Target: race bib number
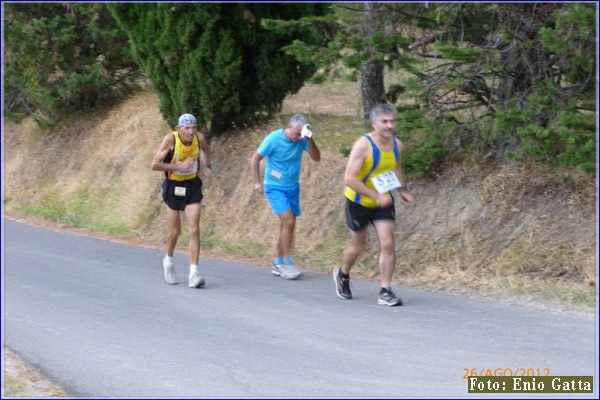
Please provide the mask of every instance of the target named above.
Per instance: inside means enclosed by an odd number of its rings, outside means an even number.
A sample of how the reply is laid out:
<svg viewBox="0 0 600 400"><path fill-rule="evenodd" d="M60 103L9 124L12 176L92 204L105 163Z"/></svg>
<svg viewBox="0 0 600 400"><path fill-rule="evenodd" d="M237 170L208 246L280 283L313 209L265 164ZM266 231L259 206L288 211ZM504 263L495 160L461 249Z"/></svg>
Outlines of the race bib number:
<svg viewBox="0 0 600 400"><path fill-rule="evenodd" d="M194 163L193 167L185 170L175 171L175 174L180 175L186 175L195 174L198 170L198 162L196 161L194 161Z"/></svg>
<svg viewBox="0 0 600 400"><path fill-rule="evenodd" d="M394 189L402 187L402 185L399 181L396 175L393 171L391 171L376 176L371 178L373 184L378 193L383 194Z"/></svg>

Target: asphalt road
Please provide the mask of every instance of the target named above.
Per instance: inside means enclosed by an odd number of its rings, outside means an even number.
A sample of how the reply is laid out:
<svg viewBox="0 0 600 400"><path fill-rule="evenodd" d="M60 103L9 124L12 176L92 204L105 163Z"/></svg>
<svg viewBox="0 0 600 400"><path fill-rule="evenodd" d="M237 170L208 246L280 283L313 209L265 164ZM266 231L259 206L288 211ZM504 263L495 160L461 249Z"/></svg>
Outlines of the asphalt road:
<svg viewBox="0 0 600 400"><path fill-rule="evenodd" d="M525 308L488 304L458 297L398 288L397 293L405 300L402 308L376 305L377 282L353 279L354 300L344 301L336 297L330 274L306 273L302 280L290 281L271 276L268 267L201 258L201 272L208 282L204 289L187 288L187 255L177 253L175 258L180 285L164 284L161 260L162 251L48 230L4 220L3 263L3 343L76 397L212 397L318 397L405 398L468 397L466 376L472 368L479 374L500 369L517 373L594 376L597 385L598 360L596 322L545 313Z"/></svg>

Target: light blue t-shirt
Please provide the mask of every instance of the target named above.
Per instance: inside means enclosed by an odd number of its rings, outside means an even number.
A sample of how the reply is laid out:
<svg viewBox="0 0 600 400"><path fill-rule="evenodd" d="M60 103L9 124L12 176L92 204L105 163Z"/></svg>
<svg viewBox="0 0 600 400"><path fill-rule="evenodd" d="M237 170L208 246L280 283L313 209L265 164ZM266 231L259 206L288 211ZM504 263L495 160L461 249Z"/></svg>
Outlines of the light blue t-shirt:
<svg viewBox="0 0 600 400"><path fill-rule="evenodd" d="M283 127L267 135L257 150L258 154L267 159L264 180L264 185L287 186L292 186L299 183L299 176L303 151L309 151L308 143L303 137L299 142L294 142L290 140L285 136Z"/></svg>

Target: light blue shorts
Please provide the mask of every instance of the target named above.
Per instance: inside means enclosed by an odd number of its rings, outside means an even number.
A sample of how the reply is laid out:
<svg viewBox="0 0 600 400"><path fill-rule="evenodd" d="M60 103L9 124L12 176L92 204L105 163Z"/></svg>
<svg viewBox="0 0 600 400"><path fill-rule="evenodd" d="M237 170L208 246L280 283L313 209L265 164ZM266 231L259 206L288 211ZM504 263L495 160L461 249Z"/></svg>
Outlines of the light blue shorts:
<svg viewBox="0 0 600 400"><path fill-rule="evenodd" d="M279 215L289 210L293 212L295 216L300 216L300 204L299 200L300 190L300 185L297 184L293 186L285 186L265 185L263 190L268 201L276 215Z"/></svg>

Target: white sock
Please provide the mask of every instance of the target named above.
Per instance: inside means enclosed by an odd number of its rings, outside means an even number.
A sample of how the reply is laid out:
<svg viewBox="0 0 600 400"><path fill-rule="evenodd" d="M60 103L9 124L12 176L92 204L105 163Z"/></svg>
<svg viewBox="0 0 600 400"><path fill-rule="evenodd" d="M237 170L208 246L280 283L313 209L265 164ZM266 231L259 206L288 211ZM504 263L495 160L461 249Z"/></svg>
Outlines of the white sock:
<svg viewBox="0 0 600 400"><path fill-rule="evenodd" d="M172 262L173 261L173 257L172 257L167 254L166 253L166 257L165 257L168 262Z"/></svg>
<svg viewBox="0 0 600 400"><path fill-rule="evenodd" d="M198 265L196 264L191 264L190 267L190 274L195 273L193 272L198 272Z"/></svg>

